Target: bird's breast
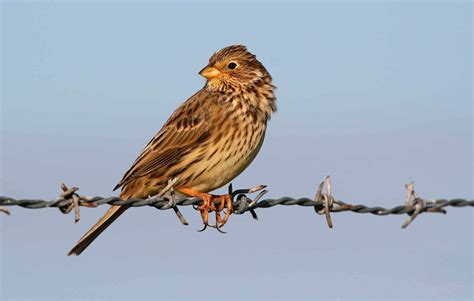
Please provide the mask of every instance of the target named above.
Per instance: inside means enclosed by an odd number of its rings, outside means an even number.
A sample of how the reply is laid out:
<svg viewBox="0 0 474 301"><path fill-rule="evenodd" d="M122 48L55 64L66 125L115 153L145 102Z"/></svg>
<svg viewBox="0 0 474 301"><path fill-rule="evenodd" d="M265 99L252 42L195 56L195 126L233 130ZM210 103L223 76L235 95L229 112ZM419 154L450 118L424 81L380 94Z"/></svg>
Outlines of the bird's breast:
<svg viewBox="0 0 474 301"><path fill-rule="evenodd" d="M188 176L188 183L182 183L182 185L199 191L207 192L218 188L228 183L242 172L253 160L256 156L263 142L266 128L266 122L258 122L242 121L239 123L235 123L228 119L228 122L224 122L213 134L207 145L196 151L196 155L203 159L198 162L194 163L191 169L192 176Z"/></svg>

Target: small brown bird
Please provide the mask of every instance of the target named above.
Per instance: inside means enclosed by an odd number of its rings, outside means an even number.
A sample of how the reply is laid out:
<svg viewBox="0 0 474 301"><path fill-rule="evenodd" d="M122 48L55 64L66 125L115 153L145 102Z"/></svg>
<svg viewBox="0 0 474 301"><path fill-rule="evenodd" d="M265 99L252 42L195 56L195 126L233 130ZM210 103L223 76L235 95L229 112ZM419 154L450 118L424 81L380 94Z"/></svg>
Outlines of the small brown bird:
<svg viewBox="0 0 474 301"><path fill-rule="evenodd" d="M170 179L177 178L174 189L184 195L203 198L203 203L199 207L204 225L208 226L208 213L216 210L216 227L224 225L232 211L232 201L229 195L216 196L207 193L228 183L242 172L252 161L259 151L264 139L267 122L276 110L275 86L272 85L272 78L263 65L243 45L235 45L224 48L212 55L207 66L198 73L207 79L205 86L186 101L174 112L162 128L148 144L115 188L123 187L120 195L122 199L137 198L146 198L157 194L165 187ZM116 219L130 207L124 206L112 206L98 222L77 242L68 255L79 255ZM221 219L219 214L225 205L227 209L225 217ZM214 206L215 201L222 202L218 207Z"/></svg>

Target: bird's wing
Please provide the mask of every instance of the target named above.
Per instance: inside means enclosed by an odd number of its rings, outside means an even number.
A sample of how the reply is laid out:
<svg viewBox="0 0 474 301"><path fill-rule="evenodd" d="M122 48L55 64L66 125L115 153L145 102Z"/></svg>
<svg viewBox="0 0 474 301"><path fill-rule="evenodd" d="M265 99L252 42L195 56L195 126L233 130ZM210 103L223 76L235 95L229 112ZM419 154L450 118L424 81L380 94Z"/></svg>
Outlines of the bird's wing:
<svg viewBox="0 0 474 301"><path fill-rule="evenodd" d="M204 108L209 105L205 94L200 91L194 95L179 107L171 116L160 131L153 137L130 168L125 174L123 178L117 185L114 190L140 177L167 167L173 162L177 162L191 150L208 140L211 134L209 124L207 118L209 111Z"/></svg>

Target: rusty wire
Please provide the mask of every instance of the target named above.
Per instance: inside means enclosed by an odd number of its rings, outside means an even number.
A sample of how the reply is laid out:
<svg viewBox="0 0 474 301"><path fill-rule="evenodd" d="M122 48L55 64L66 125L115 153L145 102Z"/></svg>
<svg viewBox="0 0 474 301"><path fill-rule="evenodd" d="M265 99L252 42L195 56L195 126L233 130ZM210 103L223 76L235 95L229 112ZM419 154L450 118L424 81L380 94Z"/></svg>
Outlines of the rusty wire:
<svg viewBox="0 0 474 301"><path fill-rule="evenodd" d="M474 200L458 199L446 199L428 200L420 198L415 192L413 182L406 185L407 190L405 204L391 208L386 208L378 206L370 207L362 204L352 205L335 199L332 195L330 178L326 176L326 180L319 185L315 198L304 198L283 197L276 199L267 199L261 200L262 196L268 192L262 184L251 189L232 190L232 185L229 185L229 192L232 196L234 208L233 214L242 214L249 211L254 219L258 219L255 210L273 207L279 205L287 206L296 205L306 207L313 207L316 213L325 216L328 227L333 228L331 213L350 212L364 214L368 213L380 216L405 214L409 215L408 219L403 223L402 228L406 228L414 219L422 213L446 213L445 207L474 207ZM150 206L162 210L173 209L182 223L188 225L177 206L197 206L203 201L198 198L181 198L175 199L173 192L167 197L162 197L170 191L177 179L174 179L156 196L145 199L132 199L123 200L118 197L89 197L77 194L78 188L74 187L68 188L65 184L60 185L63 192L57 199L50 201L39 199L16 199L0 195L0 206L18 206L29 209L52 208L57 208L66 215L74 209L76 223L80 218L79 206L96 207L102 205L124 205L132 207ZM0 207L0 212L11 214L6 208ZM248 194L259 192L255 198L251 199ZM327 192L322 192L325 186Z"/></svg>

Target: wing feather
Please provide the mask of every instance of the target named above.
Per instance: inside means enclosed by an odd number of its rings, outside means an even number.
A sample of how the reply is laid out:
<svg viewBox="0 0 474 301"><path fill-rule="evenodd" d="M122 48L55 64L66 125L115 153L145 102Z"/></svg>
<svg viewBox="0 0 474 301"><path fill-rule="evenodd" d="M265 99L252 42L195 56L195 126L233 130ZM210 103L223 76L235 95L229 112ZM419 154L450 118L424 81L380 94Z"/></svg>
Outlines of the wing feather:
<svg viewBox="0 0 474 301"><path fill-rule="evenodd" d="M130 168L125 174L123 178L114 189L115 190L138 178L153 172L159 172L160 169L167 168L170 164L178 162L191 150L208 140L210 136L210 128L207 119L209 110L204 109L200 106L207 106L205 94L201 90L194 95L179 107L171 116L160 131L153 137Z"/></svg>

